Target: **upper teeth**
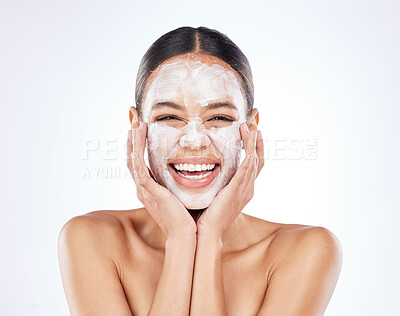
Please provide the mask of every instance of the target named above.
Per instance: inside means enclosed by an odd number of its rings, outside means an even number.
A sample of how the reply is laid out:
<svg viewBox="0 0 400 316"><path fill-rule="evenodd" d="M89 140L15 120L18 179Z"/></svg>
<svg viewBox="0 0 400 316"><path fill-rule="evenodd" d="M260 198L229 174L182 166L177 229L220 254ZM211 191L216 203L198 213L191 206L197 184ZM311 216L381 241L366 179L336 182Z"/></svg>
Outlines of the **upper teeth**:
<svg viewBox="0 0 400 316"><path fill-rule="evenodd" d="M212 170L215 166L215 164L188 164L184 163L186 164L174 164L174 166L177 170L194 171Z"/></svg>

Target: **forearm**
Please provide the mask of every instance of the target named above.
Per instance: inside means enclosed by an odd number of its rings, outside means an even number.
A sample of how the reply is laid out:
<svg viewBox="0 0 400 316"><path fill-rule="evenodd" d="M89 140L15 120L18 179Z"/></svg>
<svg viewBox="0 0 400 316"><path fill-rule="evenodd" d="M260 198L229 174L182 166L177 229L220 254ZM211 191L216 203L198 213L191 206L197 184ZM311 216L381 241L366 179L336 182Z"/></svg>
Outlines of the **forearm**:
<svg viewBox="0 0 400 316"><path fill-rule="evenodd" d="M149 312L148 316L157 315L182 315L187 316L189 314L191 290L193 275L193 269L196 246L196 236L194 235L193 239L167 240L165 247L165 255L160 278L157 287L154 299Z"/></svg>
<svg viewBox="0 0 400 316"><path fill-rule="evenodd" d="M197 241L194 272L190 314L194 316L201 315L209 315L218 316L227 315L226 311L223 285L222 270L222 244L221 240L203 238L199 237Z"/></svg>

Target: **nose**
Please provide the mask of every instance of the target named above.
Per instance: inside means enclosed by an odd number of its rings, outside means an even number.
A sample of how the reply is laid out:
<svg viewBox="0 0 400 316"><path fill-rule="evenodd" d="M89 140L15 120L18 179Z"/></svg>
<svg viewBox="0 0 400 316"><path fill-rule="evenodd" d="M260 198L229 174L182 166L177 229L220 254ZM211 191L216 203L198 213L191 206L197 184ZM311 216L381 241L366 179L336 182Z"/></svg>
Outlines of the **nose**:
<svg viewBox="0 0 400 316"><path fill-rule="evenodd" d="M191 150L199 150L204 149L208 147L210 143L210 139L209 138L204 131L199 130L201 129L201 128L199 123L195 121L189 121L188 125L185 129L185 133L182 136L179 141L179 145L184 148Z"/></svg>

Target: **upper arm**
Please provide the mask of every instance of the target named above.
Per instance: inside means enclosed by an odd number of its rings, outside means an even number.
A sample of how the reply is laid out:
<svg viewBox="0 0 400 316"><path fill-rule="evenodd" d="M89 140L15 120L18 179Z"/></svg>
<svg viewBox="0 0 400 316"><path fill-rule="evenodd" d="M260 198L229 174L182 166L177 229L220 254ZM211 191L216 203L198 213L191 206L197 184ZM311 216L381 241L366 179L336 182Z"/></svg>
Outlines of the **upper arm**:
<svg viewBox="0 0 400 316"><path fill-rule="evenodd" d="M62 280L71 315L132 315L123 290L116 267L112 258L106 253L104 245L108 236L104 225L98 221L92 221L92 219L86 216L79 216L73 218L64 225L59 235L58 242L58 250L59 262Z"/></svg>
<svg viewBox="0 0 400 316"><path fill-rule="evenodd" d="M269 283L264 301L258 315L284 315L290 316L305 315L309 316L318 315L323 315L331 297L337 282L340 273L342 261L342 249L339 241L329 230L322 227L308 227L282 235L281 241L277 241L275 247L282 248L280 256L270 275Z"/></svg>

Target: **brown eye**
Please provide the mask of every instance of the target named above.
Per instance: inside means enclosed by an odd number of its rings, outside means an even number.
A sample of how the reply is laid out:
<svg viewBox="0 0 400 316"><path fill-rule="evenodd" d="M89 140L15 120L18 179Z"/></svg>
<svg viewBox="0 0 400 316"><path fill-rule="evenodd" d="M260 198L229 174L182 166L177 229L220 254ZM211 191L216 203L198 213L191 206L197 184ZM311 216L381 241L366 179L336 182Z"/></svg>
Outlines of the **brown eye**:
<svg viewBox="0 0 400 316"><path fill-rule="evenodd" d="M156 121L161 121L172 120L176 120L174 119L178 120L178 118L174 116L170 115L165 115L167 116L163 116L156 118L155 122Z"/></svg>
<svg viewBox="0 0 400 316"><path fill-rule="evenodd" d="M235 119L229 116L223 115L215 115L205 121L204 124L207 128L211 128L215 127L216 128L230 126L235 120Z"/></svg>
<svg viewBox="0 0 400 316"><path fill-rule="evenodd" d="M230 117L226 116L218 115L219 116L215 116L208 120L211 121L216 120L220 120L232 122L235 120Z"/></svg>
<svg viewBox="0 0 400 316"><path fill-rule="evenodd" d="M174 115L164 114L166 115L160 115L160 116L155 118L154 120L156 123L168 125L168 126L176 128L181 128L185 126L185 124L186 124L184 119Z"/></svg>

